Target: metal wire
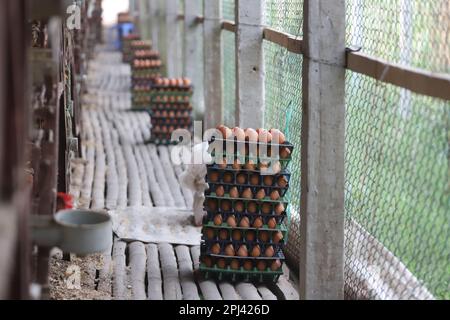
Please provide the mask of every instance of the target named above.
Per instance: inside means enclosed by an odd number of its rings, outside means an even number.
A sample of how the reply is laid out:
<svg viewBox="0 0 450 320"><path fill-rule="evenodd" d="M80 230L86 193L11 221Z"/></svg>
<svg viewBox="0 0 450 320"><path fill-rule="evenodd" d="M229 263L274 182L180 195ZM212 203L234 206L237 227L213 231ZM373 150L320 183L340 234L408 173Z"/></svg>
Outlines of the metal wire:
<svg viewBox="0 0 450 320"><path fill-rule="evenodd" d="M302 35L303 9L303 0L265 0L265 6L264 19L265 25L272 27L280 31L286 32L294 35L298 36Z"/></svg>
<svg viewBox="0 0 450 320"><path fill-rule="evenodd" d="M235 21L235 0L222 0L222 15L224 20L228 20Z"/></svg>

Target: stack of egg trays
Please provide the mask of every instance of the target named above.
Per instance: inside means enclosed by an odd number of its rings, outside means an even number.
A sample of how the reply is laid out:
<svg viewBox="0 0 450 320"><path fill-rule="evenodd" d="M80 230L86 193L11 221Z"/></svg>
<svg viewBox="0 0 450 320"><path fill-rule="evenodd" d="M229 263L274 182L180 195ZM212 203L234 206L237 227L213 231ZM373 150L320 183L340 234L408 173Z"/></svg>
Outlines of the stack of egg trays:
<svg viewBox="0 0 450 320"><path fill-rule="evenodd" d="M178 129L184 129L192 131L192 112L191 97L193 93L193 86L171 86L157 85L153 84L148 97L150 108L150 112L152 124L152 133L151 142L160 145L176 144L176 142L171 141L172 132Z"/></svg>
<svg viewBox="0 0 450 320"><path fill-rule="evenodd" d="M123 36L122 53L122 61L125 63L131 63L132 59L133 59L134 53L131 46L132 41L139 40L141 40L139 36L135 34L130 34L124 37Z"/></svg>
<svg viewBox="0 0 450 320"><path fill-rule="evenodd" d="M200 261L200 269L206 279L211 278L219 280L236 281L269 282L276 282L282 273L282 267L275 271L270 270L270 262L264 271L258 270L255 266L256 261L261 260L273 261L278 259L283 265L285 258L283 254L284 243L287 233L287 228L283 223L287 216L287 210L289 203L284 199L289 187L290 174L288 167L291 157L284 159L279 159L281 166L280 172L274 174L274 185L268 186L262 183L264 175L260 175L259 185L248 184L249 176L255 173L261 173L259 169L249 170L244 168L233 169L231 164L224 166L216 164L208 165L206 180L210 187L205 193L205 209L207 214L204 218L202 231L201 258L208 257L213 259L212 266L206 266L203 260ZM275 257L252 257L226 256L222 249L229 243L233 243L233 240L207 239L204 231L209 228L217 229L216 234L221 229L240 230L244 232L251 230L256 230L256 242L261 248L262 253L267 245L272 245L275 250ZM244 188L251 188L253 194L262 188L266 190L266 199L231 198L228 191L235 185L238 189L240 195ZM223 141L223 153L219 155L227 158L240 156L237 147L242 147L244 143L225 139L216 139L216 141ZM281 231L283 235L283 240L277 244L272 243L271 236L268 243L261 243L258 236L259 231L267 231L272 232ZM273 210L270 214L263 214L260 209L263 203L271 203L273 208L277 203L283 203L285 210L277 216ZM250 221L250 228L233 227L229 226L226 221L230 215L235 216L238 227L239 221L246 216ZM279 176L285 176L288 181L287 186L282 188L275 185ZM247 213L247 204L255 201L258 205L257 213ZM211 254L210 247L215 242L219 242L221 246L220 254ZM245 243L250 253L254 242L243 241L239 242L234 241L233 248L237 249L239 245ZM247 175L246 184L237 184L236 175L242 173ZM242 201L245 205L245 210L241 212L235 212L235 201ZM273 189L280 190L280 199L272 200L268 196ZM253 270L245 270L242 263L247 260L254 260ZM263 226L257 229L251 226L257 217L261 217L263 221ZM215 188L220 185L224 186L225 194L219 198L215 193ZM231 210L223 211L221 207L222 201L231 201ZM270 229L266 223L271 217L276 219L276 229ZM240 260L239 269L231 269L229 262L234 259ZM223 269L218 267L215 261L221 258L225 259L227 267ZM233 143L235 152L231 155L226 154L226 147L228 143ZM291 156L294 147L291 143L286 142L278 145L279 149L286 146L290 151ZM224 183L222 179L225 173L230 173L234 176L231 182ZM217 209L211 210L207 204L210 199L217 200ZM213 182L209 180L211 172L219 172L219 178ZM222 215L222 224L218 225L214 224L214 217L218 214ZM245 141L245 145L252 144L261 145L265 143ZM260 163L255 159L256 169ZM246 156L245 161L254 158ZM266 144L269 149L271 144Z"/></svg>

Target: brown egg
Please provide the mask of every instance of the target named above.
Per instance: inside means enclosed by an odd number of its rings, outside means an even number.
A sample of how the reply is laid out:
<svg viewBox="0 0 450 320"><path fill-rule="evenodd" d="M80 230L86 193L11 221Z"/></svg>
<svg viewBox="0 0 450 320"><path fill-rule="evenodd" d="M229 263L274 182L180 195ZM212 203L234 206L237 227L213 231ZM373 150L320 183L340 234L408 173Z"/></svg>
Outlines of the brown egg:
<svg viewBox="0 0 450 320"><path fill-rule="evenodd" d="M207 209L214 212L215 211L216 211L218 206L217 204L217 200L213 199L208 199L207 204Z"/></svg>
<svg viewBox="0 0 450 320"><path fill-rule="evenodd" d="M230 190L229 194L231 198L239 198L239 192L237 188L238 187L232 187Z"/></svg>
<svg viewBox="0 0 450 320"><path fill-rule="evenodd" d="M257 264L257 269L260 271L265 271L267 267L266 262L264 261L258 261Z"/></svg>
<svg viewBox="0 0 450 320"><path fill-rule="evenodd" d="M284 204L282 203L278 203L275 207L275 214L277 215L281 215L285 210Z"/></svg>
<svg viewBox="0 0 450 320"><path fill-rule="evenodd" d="M229 139L232 135L232 130L229 128L223 125L220 125L216 128L221 132L223 139Z"/></svg>
<svg viewBox="0 0 450 320"><path fill-rule="evenodd" d="M263 181L264 185L268 186L272 186L273 182L273 176L269 175L265 175L263 179Z"/></svg>
<svg viewBox="0 0 450 320"><path fill-rule="evenodd" d="M254 170L256 169L256 165L254 161L250 159L251 160L248 160L244 166L245 169L248 170Z"/></svg>
<svg viewBox="0 0 450 320"><path fill-rule="evenodd" d="M242 192L241 197L245 199L251 199L253 198L253 194L251 189L249 188L247 188Z"/></svg>
<svg viewBox="0 0 450 320"><path fill-rule="evenodd" d="M260 129L257 130L258 136L258 141L262 143L270 143L272 139L272 135L265 129L260 128Z"/></svg>
<svg viewBox="0 0 450 320"><path fill-rule="evenodd" d="M263 221L261 217L257 217L254 221L253 223L253 227L256 228L261 228L263 225Z"/></svg>
<svg viewBox="0 0 450 320"><path fill-rule="evenodd" d="M233 175L231 172L226 172L225 174L224 172L223 178L223 182L226 183L232 183L233 181L234 176Z"/></svg>
<svg viewBox="0 0 450 320"><path fill-rule="evenodd" d="M186 86L190 86L191 84L191 80L187 78L183 78L183 85Z"/></svg>
<svg viewBox="0 0 450 320"><path fill-rule="evenodd" d="M238 270L240 267L239 261L237 259L233 259L230 264L230 268L234 270Z"/></svg>
<svg viewBox="0 0 450 320"><path fill-rule="evenodd" d="M239 173L236 178L236 182L239 184L245 184L247 179L246 175L243 173Z"/></svg>
<svg viewBox="0 0 450 320"><path fill-rule="evenodd" d="M235 254L234 248L232 244L228 244L225 248L224 253L225 251L225 255L230 256L234 256Z"/></svg>
<svg viewBox="0 0 450 320"><path fill-rule="evenodd" d="M221 250L220 245L219 243L216 243L212 245L211 248L211 253L214 254L219 254Z"/></svg>
<svg viewBox="0 0 450 320"><path fill-rule="evenodd" d="M241 241L242 239L242 234L240 230L236 229L232 231L232 239L235 241Z"/></svg>
<svg viewBox="0 0 450 320"><path fill-rule="evenodd" d="M223 197L225 193L225 190L223 186L221 185L220 185L216 187L215 192L218 197Z"/></svg>
<svg viewBox="0 0 450 320"><path fill-rule="evenodd" d="M258 141L258 134L254 129L248 128L246 129L245 130L245 137L247 141L256 142Z"/></svg>
<svg viewBox="0 0 450 320"><path fill-rule="evenodd" d="M239 141L245 141L246 135L244 130L238 127L234 127L232 130L233 136Z"/></svg>
<svg viewBox="0 0 450 320"><path fill-rule="evenodd" d="M224 229L221 229L219 232L219 239L224 240L225 240L229 239L229 235L228 230Z"/></svg>
<svg viewBox="0 0 450 320"><path fill-rule="evenodd" d="M233 163L232 168L235 170L240 170L242 165L239 159L235 159Z"/></svg>
<svg viewBox="0 0 450 320"><path fill-rule="evenodd" d="M246 260L243 265L243 268L248 271L251 271L253 268L253 262L250 260Z"/></svg>
<svg viewBox="0 0 450 320"><path fill-rule="evenodd" d="M214 224L217 225L221 225L223 221L222 216L220 214L216 214L218 215L215 215L214 220Z"/></svg>
<svg viewBox="0 0 450 320"><path fill-rule="evenodd" d="M206 234L207 239L211 240L215 238L215 234L214 229L210 228L206 228L204 231L205 236Z"/></svg>
<svg viewBox="0 0 450 320"><path fill-rule="evenodd" d="M274 218L270 218L267 224L270 229L275 229L277 225L276 219Z"/></svg>
<svg viewBox="0 0 450 320"><path fill-rule="evenodd" d="M240 213L241 213L245 210L244 203L241 201L236 201L234 205L235 212Z"/></svg>
<svg viewBox="0 0 450 320"><path fill-rule="evenodd" d="M273 243L277 244L281 242L283 239L283 235L281 231L278 231L273 233L272 238Z"/></svg>
<svg viewBox="0 0 450 320"><path fill-rule="evenodd" d="M257 199L261 200L265 198L266 194L264 189L260 189L256 194L256 199Z"/></svg>
<svg viewBox="0 0 450 320"><path fill-rule="evenodd" d="M241 257L247 257L248 255L248 250L246 246L247 245L241 245L238 250L237 255Z"/></svg>
<svg viewBox="0 0 450 320"><path fill-rule="evenodd" d="M256 235L255 231L251 230L250 230L246 232L246 240L249 241L254 241L256 239Z"/></svg>
<svg viewBox="0 0 450 320"><path fill-rule="evenodd" d="M278 190L273 190L270 194L271 201L272 200L278 200L280 198L280 194Z"/></svg>
<svg viewBox="0 0 450 320"><path fill-rule="evenodd" d="M272 173L274 174L278 174L281 170L282 166L281 168L281 163L278 161L272 164Z"/></svg>
<svg viewBox="0 0 450 320"><path fill-rule="evenodd" d="M259 185L259 174L255 173L253 173L250 177L250 184L253 185Z"/></svg>
<svg viewBox="0 0 450 320"><path fill-rule="evenodd" d="M217 263L217 267L223 269L227 268L226 267L226 263L225 259L221 258L222 259L218 259L216 265Z"/></svg>
<svg viewBox="0 0 450 320"><path fill-rule="evenodd" d="M227 165L227 161L226 158L223 158L221 162L222 163L218 163L218 167L221 169L226 169Z"/></svg>
<svg viewBox="0 0 450 320"><path fill-rule="evenodd" d="M276 271L279 270L282 266L282 265L281 261L277 259L278 260L273 261L271 265L271 269L272 271Z"/></svg>
<svg viewBox="0 0 450 320"><path fill-rule="evenodd" d="M282 147L280 150L280 155L281 159L288 159L290 157L291 153L291 151L286 147Z"/></svg>
<svg viewBox="0 0 450 320"><path fill-rule="evenodd" d="M213 171L208 174L208 178L209 182L217 182L219 180L220 176L218 172L214 171Z"/></svg>
<svg viewBox="0 0 450 320"><path fill-rule="evenodd" d="M265 250L265 256L268 257L273 257L275 253L273 246L268 246Z"/></svg>
<svg viewBox="0 0 450 320"><path fill-rule="evenodd" d="M227 219L227 223L230 227L234 227L233 228L237 226L237 224L236 219L234 215L230 215Z"/></svg>
<svg viewBox="0 0 450 320"><path fill-rule="evenodd" d="M227 200L223 200L221 203L221 209L226 212L227 212L231 211L232 207L231 201Z"/></svg>
<svg viewBox="0 0 450 320"><path fill-rule="evenodd" d="M256 213L258 210L258 204L255 202L249 202L247 205L247 211L250 213Z"/></svg>
<svg viewBox="0 0 450 320"><path fill-rule="evenodd" d="M202 260L206 267L210 268L213 265L212 258L208 256L206 256L202 258Z"/></svg>
<svg viewBox="0 0 450 320"><path fill-rule="evenodd" d="M240 220L239 225L240 227L244 228L248 228L250 226L250 222L248 217L244 217Z"/></svg>
<svg viewBox="0 0 450 320"><path fill-rule="evenodd" d="M270 237L268 231L260 231L259 234L259 239L263 242L268 242Z"/></svg>
<svg viewBox="0 0 450 320"><path fill-rule="evenodd" d="M278 186L283 188L287 186L288 185L288 181L284 175L282 176L280 176L277 180L277 182Z"/></svg>
<svg viewBox="0 0 450 320"><path fill-rule="evenodd" d="M261 250L259 245L255 245L255 247L254 245L251 251L251 256L254 257L259 257L261 254Z"/></svg>
<svg viewBox="0 0 450 320"><path fill-rule="evenodd" d="M263 203L261 207L261 210L263 214L270 214L272 211L272 206L271 204L266 202L267 203Z"/></svg>
<svg viewBox="0 0 450 320"><path fill-rule="evenodd" d="M286 139L284 134L279 130L277 129L273 129L272 127L269 132L271 133L272 137L272 142L279 144L281 144L285 143Z"/></svg>

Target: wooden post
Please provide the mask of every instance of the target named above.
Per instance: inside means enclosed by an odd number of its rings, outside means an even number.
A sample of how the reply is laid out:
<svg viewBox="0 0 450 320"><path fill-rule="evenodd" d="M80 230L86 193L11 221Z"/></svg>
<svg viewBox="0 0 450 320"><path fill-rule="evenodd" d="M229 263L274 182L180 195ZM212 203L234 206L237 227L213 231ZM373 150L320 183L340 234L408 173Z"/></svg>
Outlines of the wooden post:
<svg viewBox="0 0 450 320"><path fill-rule="evenodd" d="M304 11L303 108L302 135L301 220L300 277L300 299L343 299L344 295L344 186L345 102L345 0L304 0Z"/></svg>
<svg viewBox="0 0 450 320"><path fill-rule="evenodd" d="M263 34L263 28L262 24L264 9L264 0L236 0L235 10L236 14L236 85L236 124L243 128L247 127L258 128L263 126L264 118L265 91L264 82Z"/></svg>
<svg viewBox="0 0 450 320"><path fill-rule="evenodd" d="M184 27L185 32L184 43L184 75L192 80L194 91L192 101L194 109L194 118L197 120L202 120L204 111L203 86L203 58L202 35L202 29L196 18L202 14L201 6L202 4L202 0L184 0L184 7L185 16Z"/></svg>
<svg viewBox="0 0 450 320"><path fill-rule="evenodd" d="M211 1L204 0L204 27L203 25L204 38L203 42L204 46L204 81L206 85L204 93L205 105L206 110L205 115L205 128L209 129L215 127L223 122L222 91L222 69L221 62L223 58L222 51L221 31L222 5L222 0Z"/></svg>
<svg viewBox="0 0 450 320"><path fill-rule="evenodd" d="M181 76L182 72L179 67L180 63L179 58L179 50L182 49L178 41L179 36L178 19L178 0L166 0L165 5L166 6L164 23L167 34L165 41L166 41L166 55L163 59L167 67L167 77L177 77Z"/></svg>

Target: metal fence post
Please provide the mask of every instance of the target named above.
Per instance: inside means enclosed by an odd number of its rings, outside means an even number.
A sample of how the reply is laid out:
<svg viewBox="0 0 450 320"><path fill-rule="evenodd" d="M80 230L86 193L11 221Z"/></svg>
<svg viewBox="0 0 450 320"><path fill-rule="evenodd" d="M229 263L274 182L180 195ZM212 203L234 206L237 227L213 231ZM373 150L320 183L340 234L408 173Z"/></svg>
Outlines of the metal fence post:
<svg viewBox="0 0 450 320"><path fill-rule="evenodd" d="M263 30L264 0L236 0L235 9L236 15L236 113L235 117L236 125L243 127L249 127L258 128L263 126L264 120L265 89L264 82Z"/></svg>
<svg viewBox="0 0 450 320"><path fill-rule="evenodd" d="M303 96L301 180L301 210L300 293L301 299L342 299L344 295L344 176L345 112L345 0L304 0L304 23Z"/></svg>
<svg viewBox="0 0 450 320"><path fill-rule="evenodd" d="M202 14L202 0L184 0L184 7L185 16L184 27L185 32L184 43L184 75L192 80L194 87L194 93L192 99L194 110L194 116L196 120L202 120L204 112L203 77L203 57L202 34L202 29L197 18Z"/></svg>
<svg viewBox="0 0 450 320"><path fill-rule="evenodd" d="M222 50L221 34L222 0L210 1L204 0L204 22L203 31L204 37L203 41L204 47L204 81L206 85L204 93L205 105L206 109L205 116L205 128L212 128L223 122L222 91L222 67L221 63L223 59Z"/></svg>

